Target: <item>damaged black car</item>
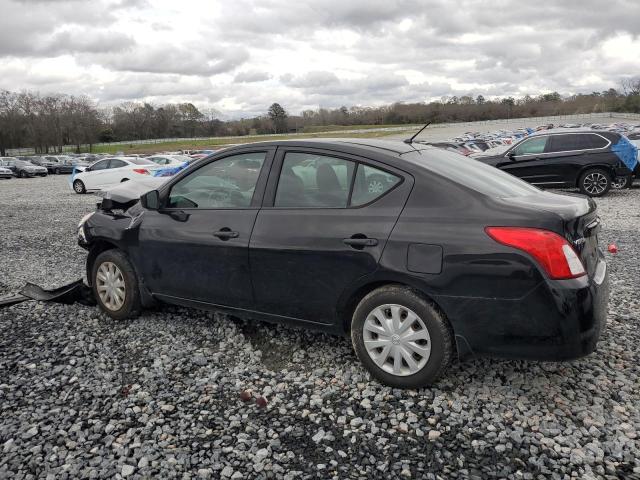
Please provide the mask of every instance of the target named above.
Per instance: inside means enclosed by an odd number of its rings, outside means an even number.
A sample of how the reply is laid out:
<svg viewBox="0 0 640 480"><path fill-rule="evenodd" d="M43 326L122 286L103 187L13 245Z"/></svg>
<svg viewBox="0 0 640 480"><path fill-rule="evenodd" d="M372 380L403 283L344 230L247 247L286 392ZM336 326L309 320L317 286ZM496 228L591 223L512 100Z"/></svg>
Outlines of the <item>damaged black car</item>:
<svg viewBox="0 0 640 480"><path fill-rule="evenodd" d="M481 355L543 360L566 360L593 353L605 322L608 300L608 271L598 240L600 225L595 202L584 196L546 192L489 165L429 146L386 141L343 139L331 140L278 141L233 147L210 156L171 178L129 182L105 193L97 211L83 218L78 230L79 244L87 250L87 278L100 308L114 319L131 318L158 302L229 312L234 315L313 328L350 337L358 357L375 378L388 385L412 388L435 382L454 358Z"/></svg>

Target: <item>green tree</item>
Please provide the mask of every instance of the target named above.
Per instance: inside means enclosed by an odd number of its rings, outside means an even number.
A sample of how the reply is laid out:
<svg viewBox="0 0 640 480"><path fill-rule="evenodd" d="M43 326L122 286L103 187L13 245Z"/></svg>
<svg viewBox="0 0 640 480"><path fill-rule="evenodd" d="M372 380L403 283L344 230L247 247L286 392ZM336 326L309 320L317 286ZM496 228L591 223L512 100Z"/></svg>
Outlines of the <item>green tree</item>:
<svg viewBox="0 0 640 480"><path fill-rule="evenodd" d="M273 103L268 110L268 115L272 122L274 130L274 133L283 133L287 131L287 114L283 107L278 103Z"/></svg>

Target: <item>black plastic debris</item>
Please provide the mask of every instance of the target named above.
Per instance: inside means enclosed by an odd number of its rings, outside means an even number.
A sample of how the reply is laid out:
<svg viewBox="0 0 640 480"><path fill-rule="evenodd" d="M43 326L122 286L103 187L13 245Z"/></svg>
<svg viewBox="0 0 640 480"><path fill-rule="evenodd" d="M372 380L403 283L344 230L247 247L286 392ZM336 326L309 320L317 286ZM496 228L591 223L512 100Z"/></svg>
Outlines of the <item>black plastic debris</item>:
<svg viewBox="0 0 640 480"><path fill-rule="evenodd" d="M18 295L2 298L0 298L0 308L12 305L29 300L33 300L66 304L71 304L78 303L83 305L92 306L96 304L91 288L85 285L81 278L69 284L53 289L47 290L37 285L28 282L20 291Z"/></svg>

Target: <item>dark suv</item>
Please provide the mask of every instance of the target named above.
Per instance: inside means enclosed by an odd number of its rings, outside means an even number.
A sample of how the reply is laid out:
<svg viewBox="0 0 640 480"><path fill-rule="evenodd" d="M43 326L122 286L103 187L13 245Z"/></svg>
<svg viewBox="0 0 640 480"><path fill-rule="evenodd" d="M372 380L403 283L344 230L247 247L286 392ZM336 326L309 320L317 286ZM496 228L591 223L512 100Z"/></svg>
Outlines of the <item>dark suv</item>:
<svg viewBox="0 0 640 480"><path fill-rule="evenodd" d="M605 195L613 185L619 188L627 185L637 162L637 148L623 136L613 132L571 129L570 131L562 130L548 130L535 133L519 142L500 155L485 157L475 157L479 161L499 168L537 186L553 188L567 188L578 187L582 193L594 197Z"/></svg>
<svg viewBox="0 0 640 480"><path fill-rule="evenodd" d="M343 140L272 142L233 147L209 156L165 181L155 178L125 183L107 191L98 211L83 218L78 229L79 244L88 250L87 277L100 308L114 319L131 318L156 302L227 311L236 315L303 326L350 336L357 356L376 379L397 387L415 387L435 381L456 355L485 354L521 358L556 360L575 358L593 352L605 320L608 300L607 266L598 245L599 220L594 201L586 197L545 192L499 170L452 152L422 145L369 140Z"/></svg>

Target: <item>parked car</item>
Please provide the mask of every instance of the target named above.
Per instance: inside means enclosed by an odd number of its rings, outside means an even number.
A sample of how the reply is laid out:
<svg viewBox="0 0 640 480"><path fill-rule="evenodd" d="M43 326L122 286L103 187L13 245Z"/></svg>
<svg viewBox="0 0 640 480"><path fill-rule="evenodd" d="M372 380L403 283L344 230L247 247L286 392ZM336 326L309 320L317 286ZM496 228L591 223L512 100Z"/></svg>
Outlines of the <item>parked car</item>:
<svg viewBox="0 0 640 480"><path fill-rule="evenodd" d="M0 178L4 179L8 179L13 178L14 174L12 170L7 167L4 167L0 166Z"/></svg>
<svg viewBox="0 0 640 480"><path fill-rule="evenodd" d="M0 161L0 165L9 169L19 178L23 178L39 176L47 176L47 169L43 167L35 165L29 162L12 157L3 157Z"/></svg>
<svg viewBox="0 0 640 480"><path fill-rule="evenodd" d="M637 163L637 148L621 135L613 132L585 130L576 130L572 128L571 131L561 130L545 130L535 133L512 146L503 153L492 156L477 156L476 160L496 167L540 187L578 187L582 193L594 197L605 195L615 182L626 183ZM623 156L631 162L626 166Z"/></svg>
<svg viewBox="0 0 640 480"><path fill-rule="evenodd" d="M184 155L153 155L146 158L158 165L165 166L177 166L193 161L191 157Z"/></svg>
<svg viewBox="0 0 640 480"><path fill-rule="evenodd" d="M72 173L74 166L72 157L63 155L55 156L48 155L43 157L42 157L46 163L46 167L50 173L57 174Z"/></svg>
<svg viewBox="0 0 640 480"><path fill-rule="evenodd" d="M126 181L135 180L143 176L152 174L159 167L152 161L135 157L112 157L97 161L84 169L73 175L71 181L72 188L76 193L81 194L91 191L102 190Z"/></svg>
<svg viewBox="0 0 640 480"><path fill-rule="evenodd" d="M608 301L608 269L598 245L599 218L592 198L544 192L500 170L457 154L419 144L361 139L276 141L229 148L194 164L151 191L145 182L125 184L105 193L98 210L84 217L78 228L78 243L87 250L87 277L101 309L116 320L134 317L144 308L160 302L206 309L225 310L239 316L293 324L349 336L359 359L375 378L391 386L412 388L435 382L455 356L496 355L513 358L556 360L580 357L594 350L605 321ZM370 189L372 176L386 179L381 189Z"/></svg>
<svg viewBox="0 0 640 480"><path fill-rule="evenodd" d="M640 179L640 131L632 131L626 135L630 142L635 145L639 149L638 162L633 172L633 177L636 179Z"/></svg>

